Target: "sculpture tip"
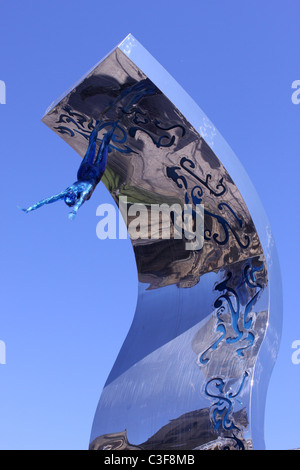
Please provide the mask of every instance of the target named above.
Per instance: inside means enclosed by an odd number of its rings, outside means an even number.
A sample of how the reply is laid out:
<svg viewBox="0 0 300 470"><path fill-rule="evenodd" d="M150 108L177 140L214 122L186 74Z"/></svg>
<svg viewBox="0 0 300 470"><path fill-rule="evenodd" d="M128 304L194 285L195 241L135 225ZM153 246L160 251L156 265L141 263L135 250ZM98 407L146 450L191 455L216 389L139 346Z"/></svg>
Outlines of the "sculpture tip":
<svg viewBox="0 0 300 470"><path fill-rule="evenodd" d="M28 213L28 210L24 208L20 207L22 206L17 206L18 209L26 213Z"/></svg>

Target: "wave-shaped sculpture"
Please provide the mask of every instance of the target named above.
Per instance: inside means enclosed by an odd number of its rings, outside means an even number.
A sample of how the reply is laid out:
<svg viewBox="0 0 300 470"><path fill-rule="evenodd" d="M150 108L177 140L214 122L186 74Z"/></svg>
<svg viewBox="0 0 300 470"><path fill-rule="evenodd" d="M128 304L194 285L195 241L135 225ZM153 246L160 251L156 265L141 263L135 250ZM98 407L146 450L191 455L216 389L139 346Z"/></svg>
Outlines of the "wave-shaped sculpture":
<svg viewBox="0 0 300 470"><path fill-rule="evenodd" d="M85 154L89 136L99 116L103 119L103 133L119 120L110 144L107 167L103 181L118 206L122 196L127 197L128 204L141 203L150 208L152 204L202 204L204 208L204 242L201 249L187 250L184 238L148 238L148 226L143 238L132 238L139 278L138 302L133 322L104 388L96 411L90 439L90 449L264 449L264 410L268 383L279 345L281 330L281 282L276 251L269 223L258 197L244 169L229 147L203 112L175 81L138 42L131 34L61 98L48 109L42 120L81 155Z"/></svg>

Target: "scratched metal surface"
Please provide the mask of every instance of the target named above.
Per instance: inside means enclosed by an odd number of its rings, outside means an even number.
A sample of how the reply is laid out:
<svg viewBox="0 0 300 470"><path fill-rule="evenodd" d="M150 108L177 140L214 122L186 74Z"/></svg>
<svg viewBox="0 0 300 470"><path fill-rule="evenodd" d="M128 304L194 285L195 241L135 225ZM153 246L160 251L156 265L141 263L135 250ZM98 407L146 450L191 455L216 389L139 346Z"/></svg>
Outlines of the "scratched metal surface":
<svg viewBox="0 0 300 470"><path fill-rule="evenodd" d="M110 144L107 169L102 180L118 205L120 196L127 196L128 203L159 204L204 204L204 244L201 250L187 250L184 239L132 239L139 278L139 295L133 322L101 395L91 431L90 449L221 449L264 448L264 406L268 381L279 345L281 329L281 308L280 275L275 248L269 224L253 186L234 154L205 115L166 72L130 34L126 39L63 96L51 105L43 118L44 123L67 142L82 158L85 154L90 134L99 116L104 121L98 137L99 145L105 132L118 120L118 125Z"/></svg>

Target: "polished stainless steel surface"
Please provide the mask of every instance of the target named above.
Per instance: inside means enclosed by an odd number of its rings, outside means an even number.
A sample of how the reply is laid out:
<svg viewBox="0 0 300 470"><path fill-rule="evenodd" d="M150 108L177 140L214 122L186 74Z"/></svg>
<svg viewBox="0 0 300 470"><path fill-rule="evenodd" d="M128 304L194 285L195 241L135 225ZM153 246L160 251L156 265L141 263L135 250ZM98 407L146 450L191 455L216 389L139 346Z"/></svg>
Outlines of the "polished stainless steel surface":
<svg viewBox="0 0 300 470"><path fill-rule="evenodd" d="M269 223L256 193L245 171L231 150L207 117L174 80L130 34L123 42L47 110L43 121L81 155L85 154L89 136L98 118L103 119L103 133L119 120L110 145L107 168L102 180L118 205L121 196L127 196L128 206L139 202L150 208L152 204L202 204L204 208L204 244L200 250L186 250L185 238L155 239L132 239L139 278L139 295L133 322L101 395L91 431L91 449L264 449L264 409L268 382L279 345L281 330L281 283L276 251Z"/></svg>

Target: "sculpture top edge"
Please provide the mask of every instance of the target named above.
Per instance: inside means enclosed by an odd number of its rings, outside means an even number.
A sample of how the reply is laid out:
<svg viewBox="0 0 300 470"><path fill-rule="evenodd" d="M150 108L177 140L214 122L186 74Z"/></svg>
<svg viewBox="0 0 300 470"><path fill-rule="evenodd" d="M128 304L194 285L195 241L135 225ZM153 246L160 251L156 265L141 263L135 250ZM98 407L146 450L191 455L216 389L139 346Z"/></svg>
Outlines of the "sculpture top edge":
<svg viewBox="0 0 300 470"><path fill-rule="evenodd" d="M270 248L270 243L274 244L274 242L269 221L259 197L245 169L229 145L211 121L199 106L182 87L166 70L139 42L131 33L119 44L118 48L147 75L154 84L160 89L188 120L199 134L211 148L217 156L228 172L238 188L251 214L259 236L266 258L268 258L267 253Z"/></svg>
<svg viewBox="0 0 300 470"><path fill-rule="evenodd" d="M270 263L268 252L272 251L274 257L278 257L269 221L259 197L248 175L240 161L236 156L232 149L207 116L199 106L182 87L166 70L141 44L130 32L121 42L100 60L85 74L55 100L51 104L46 110L42 119L75 88L102 62L116 49L121 51L152 81L177 108L186 118L194 128L212 149L226 169L239 190L250 212L260 240L268 264Z"/></svg>

